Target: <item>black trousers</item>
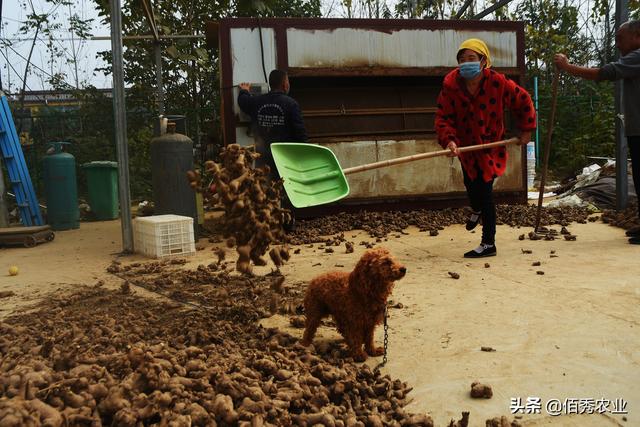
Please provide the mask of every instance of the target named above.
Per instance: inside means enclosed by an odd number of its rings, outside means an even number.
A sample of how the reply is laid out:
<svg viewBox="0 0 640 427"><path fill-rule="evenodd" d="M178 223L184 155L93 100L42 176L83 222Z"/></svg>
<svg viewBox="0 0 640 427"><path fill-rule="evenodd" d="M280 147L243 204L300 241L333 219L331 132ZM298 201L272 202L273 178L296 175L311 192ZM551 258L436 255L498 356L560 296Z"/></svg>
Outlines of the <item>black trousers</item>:
<svg viewBox="0 0 640 427"><path fill-rule="evenodd" d="M627 138L630 157L631 157L633 178L636 195L638 196L638 215L640 219L640 136L629 136Z"/></svg>
<svg viewBox="0 0 640 427"><path fill-rule="evenodd" d="M493 245L495 244L496 224L496 210L493 195L493 178L490 182L485 182L482 176L482 172L478 169L476 178L471 180L463 167L464 182L471 207L476 212L481 212L481 216L483 224L482 233L482 243Z"/></svg>

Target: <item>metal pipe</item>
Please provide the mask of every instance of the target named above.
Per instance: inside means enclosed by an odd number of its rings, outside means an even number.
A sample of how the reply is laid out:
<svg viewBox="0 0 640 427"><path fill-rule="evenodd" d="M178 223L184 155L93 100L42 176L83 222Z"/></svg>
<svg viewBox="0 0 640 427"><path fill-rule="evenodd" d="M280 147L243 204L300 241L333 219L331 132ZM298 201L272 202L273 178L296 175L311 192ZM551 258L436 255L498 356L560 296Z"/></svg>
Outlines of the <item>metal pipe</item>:
<svg viewBox="0 0 640 427"><path fill-rule="evenodd" d="M376 130L362 131L340 132L318 133L313 133L309 132L309 137L312 138L341 137L347 138L349 137L374 135L395 135L418 134L433 134L436 130L432 128L412 128L414 129L390 130Z"/></svg>
<svg viewBox="0 0 640 427"><path fill-rule="evenodd" d="M370 109L332 110L304 110L304 117L331 117L350 116L383 115L416 114L427 114L436 112L438 108L432 107L408 107L406 108L384 108L376 109L374 108Z"/></svg>
<svg viewBox="0 0 640 427"><path fill-rule="evenodd" d="M160 42L157 40L154 44L155 64L156 80L156 101L158 113L156 131L156 136L160 136L161 130L161 116L165 115L164 100L163 80L162 73L162 52Z"/></svg>
<svg viewBox="0 0 640 427"><path fill-rule="evenodd" d="M14 193L7 191L6 194L14 199L16 199L16 195ZM42 209L47 209L47 206L42 204L43 203L38 203L39 207Z"/></svg>
<svg viewBox="0 0 640 427"><path fill-rule="evenodd" d="M538 76L534 76L534 98L536 114L536 119L535 142L536 166L539 166L540 162L540 157L539 153L540 149L539 132L539 103L538 80Z"/></svg>
<svg viewBox="0 0 640 427"><path fill-rule="evenodd" d="M477 20L481 19L489 14L513 1L511 0L500 0L499 2L486 9L473 17L472 19Z"/></svg>
<svg viewBox="0 0 640 427"><path fill-rule="evenodd" d="M205 34L199 35L159 35L160 40L185 39L201 38L205 38ZM151 35L132 35L128 36L120 36L120 40L153 40L155 36ZM102 40L110 40L114 37L113 36L93 36L88 40L93 40L97 41Z"/></svg>
<svg viewBox="0 0 640 427"><path fill-rule="evenodd" d="M623 97L623 84L621 80L617 80L615 84L616 132L616 206L617 210L622 210L626 208L628 204L628 182L627 161L628 151L627 142L624 133L624 124L622 120L624 116ZM615 16L616 30L622 24L628 20L628 0L616 0L616 9Z"/></svg>
<svg viewBox="0 0 640 427"><path fill-rule="evenodd" d="M7 205L5 197L5 189L4 176L2 172L2 159L0 159L0 228L5 228L9 227L9 219Z"/></svg>
<svg viewBox="0 0 640 427"><path fill-rule="evenodd" d="M156 42L159 40L159 33L154 18L153 7L149 0L144 0L141 2L143 7L145 16L151 29L153 37Z"/></svg>
<svg viewBox="0 0 640 427"><path fill-rule="evenodd" d="M464 13L471 4L474 1L472 0L467 0L457 12L454 17L454 19L460 19Z"/></svg>
<svg viewBox="0 0 640 427"><path fill-rule="evenodd" d="M121 5L120 0L110 0L111 12L111 35L113 82L113 101L115 132L114 131L117 152L118 166L119 199L120 203L123 253L133 253L133 236L131 212L131 204L129 182L129 165L127 139L126 107L125 100L123 64L122 28L121 15Z"/></svg>
<svg viewBox="0 0 640 427"><path fill-rule="evenodd" d="M49 39L47 36L47 40L58 41L69 41L73 40L92 41L100 41L111 40L111 36L94 36L87 38L56 37ZM158 39L162 40L163 39L169 40L170 39L182 39L205 38L205 35L179 35L159 35ZM123 40L153 40L156 38L152 35L131 35L122 37ZM29 42L33 40L32 38L4 38L4 40L11 42Z"/></svg>
<svg viewBox="0 0 640 427"><path fill-rule="evenodd" d="M158 114L162 116L165 112L164 103L163 77L162 76L162 54L160 42L156 42L154 46L155 60L156 70L157 98L157 102Z"/></svg>

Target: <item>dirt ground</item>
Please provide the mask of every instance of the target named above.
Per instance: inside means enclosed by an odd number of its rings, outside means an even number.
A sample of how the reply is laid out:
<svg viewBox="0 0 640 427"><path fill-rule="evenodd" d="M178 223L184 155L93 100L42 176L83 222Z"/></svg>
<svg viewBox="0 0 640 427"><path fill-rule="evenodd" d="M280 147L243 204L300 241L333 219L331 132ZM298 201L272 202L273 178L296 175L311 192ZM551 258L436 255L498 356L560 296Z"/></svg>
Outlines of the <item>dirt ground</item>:
<svg viewBox="0 0 640 427"><path fill-rule="evenodd" d="M450 226L433 237L410 228L407 235L378 243L391 250L408 268L407 276L398 283L391 299L404 307L389 310L389 361L382 371L410 383L414 388L410 395L414 400L406 409L412 412L429 412L436 425L443 425L466 409L471 412L471 426L481 426L487 418L510 414L510 398L540 397L543 404L542 415L522 415L521 422L528 426L640 426L640 335L640 279L640 247L627 244L623 231L598 222L568 227L578 241L520 241L517 236L530 230L499 226L497 239L498 257L479 260L464 260L461 255L479 242L479 233L470 234L461 226ZM55 241L32 248L0 248L0 291L13 291L17 295L0 300L0 318L62 289L104 280L108 286L119 286L121 280L107 273L106 269L116 257L124 263L147 260L139 255L120 257L120 221L82 223L81 229L56 233ZM334 253L326 253L315 244L299 246L300 250L282 270L289 284L303 283L325 270L350 270L365 247L356 245L354 254L345 254L344 247L336 247ZM550 417L545 414L544 405L549 399L624 399L627 403L625 415L617 414ZM469 399L469 385L475 380L492 385L494 394L491 400ZM213 259L212 244L203 239L198 244L205 248L189 259L184 268L194 268ZM301 336L303 330L291 328L287 317L277 315L263 321L264 326L277 326L296 336ZM317 341L339 339L331 328L320 328ZM355 231L344 235L354 242L371 239L362 232ZM9 276L7 272L12 264L20 268L18 276ZM270 267L255 268L257 274L269 273ZM492 346L496 352L482 352L481 346ZM377 340L382 343L383 329L377 328ZM447 272L459 272L459 280L451 278ZM373 366L381 360L377 358L367 362ZM542 262L538 268L531 265L536 261ZM532 254L524 254L522 249L530 249Z"/></svg>

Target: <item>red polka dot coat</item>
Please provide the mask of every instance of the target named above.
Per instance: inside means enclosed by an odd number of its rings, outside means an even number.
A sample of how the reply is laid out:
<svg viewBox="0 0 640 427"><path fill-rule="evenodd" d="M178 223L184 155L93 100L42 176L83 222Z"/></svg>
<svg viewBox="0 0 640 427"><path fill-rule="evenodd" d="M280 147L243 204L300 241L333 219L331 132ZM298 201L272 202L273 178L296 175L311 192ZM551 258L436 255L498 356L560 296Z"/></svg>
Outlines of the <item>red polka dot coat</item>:
<svg viewBox="0 0 640 427"><path fill-rule="evenodd" d="M535 129L536 115L530 95L522 88L502 74L490 69L483 69L484 78L475 96L471 95L467 90L463 79L459 74L459 70L455 69L445 76L442 89L439 95L435 123L439 143L444 149L452 140L460 147L488 143L504 139L504 109L513 111L519 130L524 131ZM508 154L504 146L492 149L460 154L459 159L466 173L473 181L477 176L477 165L482 172L485 183L505 173Z"/></svg>

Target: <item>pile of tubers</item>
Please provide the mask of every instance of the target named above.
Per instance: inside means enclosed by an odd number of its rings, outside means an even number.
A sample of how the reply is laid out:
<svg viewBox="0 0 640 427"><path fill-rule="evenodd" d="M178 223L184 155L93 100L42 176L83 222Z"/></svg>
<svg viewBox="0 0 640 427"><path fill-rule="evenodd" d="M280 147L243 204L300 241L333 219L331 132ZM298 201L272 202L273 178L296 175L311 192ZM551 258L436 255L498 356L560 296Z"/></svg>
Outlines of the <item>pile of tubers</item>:
<svg viewBox="0 0 640 427"><path fill-rule="evenodd" d="M213 309L195 309L168 299L146 298L135 295L135 286L127 293L108 289L101 280L95 286L78 288L71 294L52 295L31 310L0 320L0 426L172 426L376 426L434 426L427 414L410 414L405 409L411 389L406 383L348 359L346 345L335 342L324 342L308 348L299 344L298 339L276 329L264 329L246 313L255 302L256 292L267 287L277 293L285 291L282 276L258 278L218 273L203 267L177 274L184 261L176 260L131 264L113 263L109 270L130 280L146 278L150 286L178 290L190 300L207 291L221 294L208 301L222 304ZM456 426L467 426L467 412ZM243 312L243 317L229 317L230 312ZM223 293L237 292L225 300ZM489 425L516 427L505 423Z"/></svg>
<svg viewBox="0 0 640 427"><path fill-rule="evenodd" d="M194 269L183 269L186 260L178 258L142 263L135 262L126 265L115 261L106 270L136 288L143 288L181 302L206 307L216 307L215 315L217 319L237 323L248 323L257 321L261 318L271 317L276 312L283 315L301 314L304 289L299 285L285 283L285 277L277 271L266 275L250 276L232 274L234 263L218 256L218 262L213 262L208 265L199 265Z"/></svg>
<svg viewBox="0 0 640 427"><path fill-rule="evenodd" d="M199 172L189 171L187 176L193 188L203 193L205 202L210 206L223 205L224 213L222 232L229 248L235 247L238 254L236 270L246 274L252 274L252 264L258 266L266 265L267 261L263 257L271 246L275 246L269 255L277 268L290 257L286 242L286 237L282 225L291 220L290 211L281 207L281 201L283 188L281 180L275 181L269 179L270 171L268 166L254 168L253 164L259 154L237 144L230 144L223 149L220 154L221 163L210 161L205 162L205 177L201 176Z"/></svg>
<svg viewBox="0 0 640 427"><path fill-rule="evenodd" d="M343 233L358 229L366 232L378 242L392 236L397 238L411 226L417 227L421 232L427 232L434 236L438 235L438 230L442 230L449 225L466 223L470 213L468 209L455 209L450 208L441 210L429 210L373 212L362 211L355 213L340 213L297 222L297 231L290 236L290 243L296 245L325 242L329 245L326 236L337 235L340 240L345 241ZM532 227L535 223L536 207L532 205L497 205L497 225L503 224L515 227ZM560 208L542 208L541 224L546 225L558 224L566 226L573 222L586 223L591 212L587 208L564 207Z"/></svg>
<svg viewBox="0 0 640 427"><path fill-rule="evenodd" d="M608 210L604 210L602 217L602 222L628 230L636 227L640 227L640 221L638 218L638 208L637 203L631 203L624 211Z"/></svg>
<svg viewBox="0 0 640 427"><path fill-rule="evenodd" d="M297 339L275 329L264 329L253 323L241 324L217 319L215 315L110 290L102 286L83 289L69 296L54 298L41 304L37 311L8 318L0 326L0 426L45 426L86 425L229 426L233 425L258 426L292 425L309 426L318 424L338 426L395 425L433 426L428 415L409 414L403 409L410 389L407 384L345 360L340 349L329 347L320 355L298 343Z"/></svg>

